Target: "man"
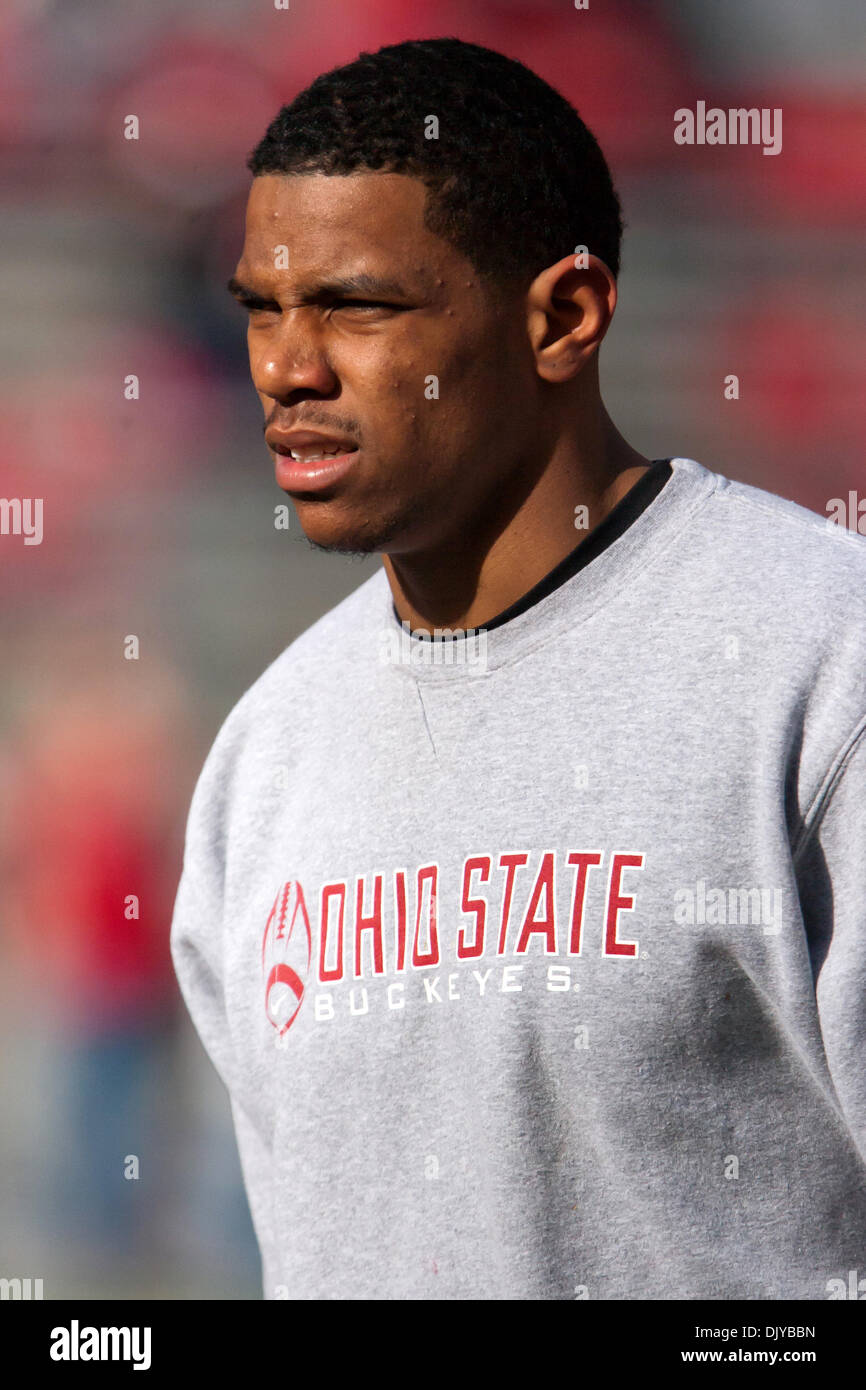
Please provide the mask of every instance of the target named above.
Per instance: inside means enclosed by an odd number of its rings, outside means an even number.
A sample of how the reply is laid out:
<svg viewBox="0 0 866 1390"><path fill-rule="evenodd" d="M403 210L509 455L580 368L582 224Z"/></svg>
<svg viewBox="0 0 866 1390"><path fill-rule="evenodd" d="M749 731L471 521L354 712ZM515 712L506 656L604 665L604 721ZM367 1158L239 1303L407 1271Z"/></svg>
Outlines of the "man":
<svg viewBox="0 0 866 1390"><path fill-rule="evenodd" d="M268 1298L826 1299L866 1265L866 1101L863 976L866 903L866 544L802 507L681 458L647 461L618 434L599 397L597 354L615 307L621 216L603 155L571 106L520 63L451 38L396 44L321 77L279 114L254 153L244 248L230 288L248 311L249 358L277 476L312 544L327 550L382 554L384 566L290 646L240 700L217 737L194 794L172 934L175 967L194 1022L229 1091Z"/></svg>

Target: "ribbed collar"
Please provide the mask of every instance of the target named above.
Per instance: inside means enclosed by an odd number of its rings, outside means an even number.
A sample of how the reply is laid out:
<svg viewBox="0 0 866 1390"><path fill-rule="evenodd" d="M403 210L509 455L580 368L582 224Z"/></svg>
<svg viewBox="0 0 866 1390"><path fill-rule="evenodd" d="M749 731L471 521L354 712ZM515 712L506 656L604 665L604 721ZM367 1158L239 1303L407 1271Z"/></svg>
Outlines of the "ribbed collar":
<svg viewBox="0 0 866 1390"><path fill-rule="evenodd" d="M610 523L616 530L615 511L628 518L635 503L632 493L648 480L645 474L581 546L592 542L597 532L602 533L603 548L571 575L535 601L515 614L490 630L472 628L450 640L433 640L407 632L396 616L390 587L384 569L379 573L380 629L388 633L387 643L394 672L428 683L484 679L489 673L516 660L543 643L586 620L614 594L619 595L645 565L671 541L724 479L692 459L673 457L669 461L672 471L665 485L613 541L606 542L603 529ZM557 571L534 587L541 590ZM568 565L573 559L568 555L560 565Z"/></svg>

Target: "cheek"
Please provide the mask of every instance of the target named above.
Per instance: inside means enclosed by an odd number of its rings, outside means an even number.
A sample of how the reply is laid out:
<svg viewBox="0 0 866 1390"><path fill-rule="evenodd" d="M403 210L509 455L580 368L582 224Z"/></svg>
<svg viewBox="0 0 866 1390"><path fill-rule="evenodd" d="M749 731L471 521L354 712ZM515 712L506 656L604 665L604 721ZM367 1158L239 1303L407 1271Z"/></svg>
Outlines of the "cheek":
<svg viewBox="0 0 866 1390"><path fill-rule="evenodd" d="M451 395L456 400L465 400L474 406L477 413L484 400L493 402L507 390L508 375L507 356L499 324L485 324L467 325L466 330L449 343L442 355L441 379L442 383L442 396Z"/></svg>
<svg viewBox="0 0 866 1390"><path fill-rule="evenodd" d="M401 440L419 440L429 435L431 422L430 409L438 403L432 398L436 388L430 376L436 372L436 355L418 343L417 334L404 337L363 361L355 360L353 368L344 379L351 379L353 395L359 406L360 418L373 427L378 438L393 444Z"/></svg>
<svg viewBox="0 0 866 1390"><path fill-rule="evenodd" d="M464 333L458 341L420 337L417 329L402 333L368 351L359 350L343 364L334 364L345 384L351 382L351 394L358 403L360 419L365 420L385 449L414 450L415 465L423 471L438 474L448 471L449 458L457 467L471 447L485 444L501 435L501 413L508 390L509 368L499 329L476 329L472 334Z"/></svg>
<svg viewBox="0 0 866 1390"><path fill-rule="evenodd" d="M481 442L501 432L501 414L508 391L508 381L498 361L491 355L489 344L464 344L442 363L438 379L439 399L435 403L437 413L435 417L439 428L446 431L455 444Z"/></svg>
<svg viewBox="0 0 866 1390"><path fill-rule="evenodd" d="M478 409L477 391L479 382L494 374L495 368L491 365L489 347L480 342L419 341L418 335L408 336L389 353L383 372L385 387L395 400L407 402L433 416L443 414L450 409L462 409L466 403Z"/></svg>

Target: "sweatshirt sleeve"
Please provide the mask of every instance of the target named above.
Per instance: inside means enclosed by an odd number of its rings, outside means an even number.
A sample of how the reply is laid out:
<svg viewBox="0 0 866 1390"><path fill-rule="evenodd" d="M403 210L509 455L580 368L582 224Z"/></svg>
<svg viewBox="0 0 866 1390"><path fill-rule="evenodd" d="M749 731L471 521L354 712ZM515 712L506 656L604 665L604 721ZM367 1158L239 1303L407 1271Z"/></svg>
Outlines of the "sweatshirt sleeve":
<svg viewBox="0 0 866 1390"><path fill-rule="evenodd" d="M817 1005L827 1061L840 1106L858 1149L866 1162L866 720L824 788L815 813L795 856L795 867L816 982Z"/></svg>
<svg viewBox="0 0 866 1390"><path fill-rule="evenodd" d="M275 1238L271 1223L269 1198L272 1158L264 1136L242 1102L225 994L224 947L225 924L224 901L225 855L224 807L230 774L222 759L225 732L217 741L201 773L193 795L186 826L183 867L176 895L170 934L170 948L177 980L189 1013L204 1048L229 1093L231 1112L250 1212L262 1256L263 1289L266 1300L278 1297Z"/></svg>
<svg viewBox="0 0 866 1390"><path fill-rule="evenodd" d="M223 966L225 846L222 825L220 779L217 770L218 741L205 764L194 792L187 821L182 872L176 896L170 932L170 948L177 980L191 1019L206 1051L231 1095L235 1089L233 1052L226 1008Z"/></svg>
<svg viewBox="0 0 866 1390"><path fill-rule="evenodd" d="M185 863L177 893L171 929L171 952L178 984L199 1038L223 1082L231 1093L233 1089L233 1063L220 962L222 932L219 917L219 904L210 885L189 865Z"/></svg>
<svg viewBox="0 0 866 1390"><path fill-rule="evenodd" d="M233 1096L231 1106L243 1178L253 1224L262 1260L263 1299L268 1300L288 1297L288 1290L279 1284L276 1235L271 1217L273 1207L268 1196L271 1190L273 1167L271 1151L246 1111Z"/></svg>

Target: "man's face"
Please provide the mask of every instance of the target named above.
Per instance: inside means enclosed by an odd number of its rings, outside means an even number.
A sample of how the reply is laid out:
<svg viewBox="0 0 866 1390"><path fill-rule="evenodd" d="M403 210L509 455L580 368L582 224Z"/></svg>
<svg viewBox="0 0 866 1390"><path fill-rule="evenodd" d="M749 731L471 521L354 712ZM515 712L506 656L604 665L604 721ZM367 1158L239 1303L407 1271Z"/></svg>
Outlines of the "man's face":
<svg viewBox="0 0 866 1390"><path fill-rule="evenodd" d="M264 410L266 440L273 456L278 484L292 497L304 532L316 546L342 551L411 553L458 538L496 508L496 495L539 445L534 419L536 383L521 300L495 297L466 258L423 227L426 187L406 175L365 172L342 177L316 174L256 176L247 207L245 246L234 276L235 292L248 309L248 344L252 377Z"/></svg>

